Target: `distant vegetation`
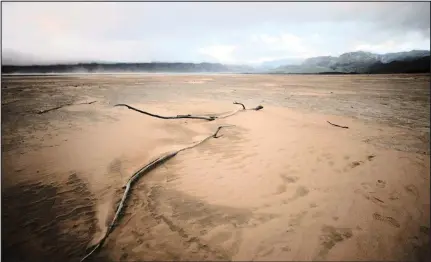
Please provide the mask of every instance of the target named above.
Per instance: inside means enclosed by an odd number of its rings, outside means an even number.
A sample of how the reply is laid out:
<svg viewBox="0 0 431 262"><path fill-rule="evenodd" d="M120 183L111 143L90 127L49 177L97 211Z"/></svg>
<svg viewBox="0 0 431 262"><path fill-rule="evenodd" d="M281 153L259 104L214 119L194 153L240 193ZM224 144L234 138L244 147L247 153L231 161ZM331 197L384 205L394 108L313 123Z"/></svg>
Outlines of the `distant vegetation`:
<svg viewBox="0 0 431 262"><path fill-rule="evenodd" d="M10 66L2 66L2 73L77 73L90 73L107 72L105 73L114 72L227 72L237 70L237 68L231 68L222 64L212 63L202 63L198 64L190 63L160 63L157 62L153 63L109 63L111 64L93 63L67 64L51 65Z"/></svg>
<svg viewBox="0 0 431 262"><path fill-rule="evenodd" d="M387 64L379 62L374 64L369 67L367 73L374 74L381 73L379 74L398 73L430 73L430 55L425 57L419 58L413 60L403 61L393 61Z"/></svg>
<svg viewBox="0 0 431 262"><path fill-rule="evenodd" d="M198 73L202 72L227 73L260 73L283 74L379 74L402 73L430 73L430 51L418 50L413 50L409 52L403 52L383 54L376 54L362 51L345 53L338 57L328 56L313 57L306 59L301 63L297 61L288 59L273 61L275 62L268 61L259 66L255 67L239 65L226 65L218 63L172 63L162 62L140 63L88 63L68 64L46 65L2 65L2 73L40 74L49 73L99 73L138 72L185 73ZM290 62L295 63L281 66L275 68L267 67L269 65L273 65L284 62L288 63Z"/></svg>

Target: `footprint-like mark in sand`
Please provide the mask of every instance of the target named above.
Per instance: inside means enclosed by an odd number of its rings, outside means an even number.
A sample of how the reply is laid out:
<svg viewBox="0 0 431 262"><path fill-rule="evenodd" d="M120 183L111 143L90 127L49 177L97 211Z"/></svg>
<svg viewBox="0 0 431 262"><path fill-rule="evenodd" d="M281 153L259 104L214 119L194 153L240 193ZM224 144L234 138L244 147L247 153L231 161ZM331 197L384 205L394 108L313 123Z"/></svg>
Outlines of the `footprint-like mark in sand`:
<svg viewBox="0 0 431 262"><path fill-rule="evenodd" d="M350 169L351 168L354 168L359 166L365 163L365 161L370 161L372 161L375 157L375 155L370 155L366 157L368 158L364 161L362 160L358 161L354 161L349 164Z"/></svg>
<svg viewBox="0 0 431 262"><path fill-rule="evenodd" d="M288 184L290 183L294 183L298 181L299 179L298 177L294 176L287 176L283 174L280 175L280 176L284 182Z"/></svg>
<svg viewBox="0 0 431 262"><path fill-rule="evenodd" d="M270 255L274 252L274 246L268 246L270 247L266 246L267 247L263 246L260 246L257 250L257 256L255 256L255 258L258 257L264 257ZM255 260L254 258L253 260Z"/></svg>
<svg viewBox="0 0 431 262"><path fill-rule="evenodd" d="M299 179L298 177L294 176L289 176L282 174L280 174L280 177L283 181L283 183L279 185L278 185L276 190L275 195L281 194L287 191L287 185L293 183L297 182Z"/></svg>
<svg viewBox="0 0 431 262"><path fill-rule="evenodd" d="M370 183L364 182L360 184L362 185L361 186L365 191L370 192L375 192L371 189L373 189Z"/></svg>
<svg viewBox="0 0 431 262"><path fill-rule="evenodd" d="M430 228L426 226L420 226L420 232L426 235L429 235L430 233Z"/></svg>
<svg viewBox="0 0 431 262"><path fill-rule="evenodd" d="M352 168L354 168L364 163L363 161L354 161L348 165Z"/></svg>
<svg viewBox="0 0 431 262"><path fill-rule="evenodd" d="M325 258L326 256L329 252L336 244L341 242L352 237L353 233L351 228L337 228L332 226L324 225L321 229L322 234L321 234L320 238L321 244L321 249L318 254L317 256L317 260Z"/></svg>
<svg viewBox="0 0 431 262"><path fill-rule="evenodd" d="M280 252L289 252L292 250L289 246L289 239L288 235L295 232L297 228L301 228L302 221L308 213L308 211L303 211L296 214L291 215L288 220L287 227L283 230L278 231L275 235L264 235L263 238L260 238L260 242L256 248L255 255L250 260L256 261L263 260L267 260L268 256L272 255L274 253L280 254Z"/></svg>
<svg viewBox="0 0 431 262"><path fill-rule="evenodd" d="M295 200L296 198L305 196L309 193L309 189L303 186L299 186L296 191L294 196Z"/></svg>
<svg viewBox="0 0 431 262"><path fill-rule="evenodd" d="M286 186L285 184L280 184L282 185L278 185L276 191L275 195L281 194L285 192L286 192L287 187Z"/></svg>
<svg viewBox="0 0 431 262"><path fill-rule="evenodd" d="M315 153L315 149L312 145L311 147L308 147L308 151L310 154L314 154Z"/></svg>
<svg viewBox="0 0 431 262"><path fill-rule="evenodd" d="M296 214L289 219L288 225L290 229L293 229L301 225L303 219L308 213L308 211L303 211L297 214ZM289 229L286 231L291 232Z"/></svg>
<svg viewBox="0 0 431 262"><path fill-rule="evenodd" d="M364 163L363 161L352 161L354 162L350 163L350 167L353 168L354 168Z"/></svg>
<svg viewBox="0 0 431 262"><path fill-rule="evenodd" d="M417 198L419 197L419 192L416 186L415 186L411 184L408 185L403 188L411 195L412 195Z"/></svg>
<svg viewBox="0 0 431 262"><path fill-rule="evenodd" d="M122 167L122 163L120 159L117 158L112 161L111 162L108 167L108 172L113 173L121 173Z"/></svg>
<svg viewBox="0 0 431 262"><path fill-rule="evenodd" d="M370 161L372 161L374 159L375 155L369 155L368 157L367 155L367 160Z"/></svg>
<svg viewBox="0 0 431 262"><path fill-rule="evenodd" d="M329 153L323 153L322 155L325 159L330 160L331 160L333 156Z"/></svg>
<svg viewBox="0 0 431 262"><path fill-rule="evenodd" d="M377 180L376 185L377 187L381 188L385 188L386 186L386 182L383 180L379 180L381 179Z"/></svg>
<svg viewBox="0 0 431 262"><path fill-rule="evenodd" d="M285 246L281 248L282 251L289 252L291 251L291 248L289 246Z"/></svg>
<svg viewBox="0 0 431 262"><path fill-rule="evenodd" d="M395 219L391 217L383 216L380 214L376 212L377 213L373 213L373 219L384 222L392 226L393 227L400 228L400 226L399 222Z"/></svg>
<svg viewBox="0 0 431 262"><path fill-rule="evenodd" d="M389 196L389 198L392 202L393 201L400 199L400 193L397 191L392 191Z"/></svg>
<svg viewBox="0 0 431 262"><path fill-rule="evenodd" d="M384 198L383 198L378 194L379 188L384 188L386 184L387 183L381 180L377 180L376 185L377 186L374 186L370 183L361 183L362 189L358 189L354 192L357 193L361 195L366 199L372 201L372 202L381 206L383 207L387 206L385 204ZM377 188L377 193L376 191Z"/></svg>
<svg viewBox="0 0 431 262"><path fill-rule="evenodd" d="M303 186L298 186L294 195L288 199L281 202L284 204L288 204L288 203L297 199L304 196L308 195L309 191L309 189Z"/></svg>

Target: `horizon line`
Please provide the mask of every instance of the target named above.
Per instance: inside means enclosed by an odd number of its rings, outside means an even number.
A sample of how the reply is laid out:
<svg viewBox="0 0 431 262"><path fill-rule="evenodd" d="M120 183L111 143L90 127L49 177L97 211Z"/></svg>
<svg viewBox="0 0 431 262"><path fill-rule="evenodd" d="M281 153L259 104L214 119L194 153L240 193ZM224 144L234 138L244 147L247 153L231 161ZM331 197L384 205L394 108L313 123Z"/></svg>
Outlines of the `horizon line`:
<svg viewBox="0 0 431 262"><path fill-rule="evenodd" d="M328 55L322 55L306 57L302 58L294 57L288 57L280 58L258 62L229 63L217 62L209 62L205 61L197 62L175 61L158 61L136 62L130 62L108 61L68 62L43 62L39 64L30 64L31 62L28 64L3 64L3 61L2 61L1 66L29 67L34 66L68 66L89 65L93 64L98 65L104 65L127 64L210 64L214 65L235 66L253 66L261 64L268 62L296 58L294 59L304 60L312 58L321 57L339 57L344 54L361 52L365 53L369 53L379 55L398 53L418 51L426 51L431 52L431 49L412 49L408 51L404 51L381 53L376 53L369 51L358 50L356 51L345 52L340 55L336 56ZM3 49L2 51L2 60L3 60Z"/></svg>

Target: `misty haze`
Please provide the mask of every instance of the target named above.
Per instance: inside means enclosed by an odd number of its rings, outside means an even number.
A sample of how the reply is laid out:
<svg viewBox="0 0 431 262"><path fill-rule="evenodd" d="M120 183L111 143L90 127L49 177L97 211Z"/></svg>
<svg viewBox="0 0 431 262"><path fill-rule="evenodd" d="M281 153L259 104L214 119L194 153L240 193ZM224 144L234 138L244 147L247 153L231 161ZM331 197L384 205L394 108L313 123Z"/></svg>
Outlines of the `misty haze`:
<svg viewBox="0 0 431 262"><path fill-rule="evenodd" d="M2 78L1 82L2 124L2 261L216 261L311 261L430 261L430 2L198 2L64 2L2 2Z"/></svg>

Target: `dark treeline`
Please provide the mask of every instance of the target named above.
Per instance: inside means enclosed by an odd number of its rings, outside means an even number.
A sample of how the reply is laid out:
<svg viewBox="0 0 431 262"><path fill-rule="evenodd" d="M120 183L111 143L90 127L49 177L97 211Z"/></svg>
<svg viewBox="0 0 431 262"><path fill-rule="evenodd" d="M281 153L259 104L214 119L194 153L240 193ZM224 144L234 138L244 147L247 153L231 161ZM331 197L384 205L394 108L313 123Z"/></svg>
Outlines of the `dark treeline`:
<svg viewBox="0 0 431 262"><path fill-rule="evenodd" d="M431 69L431 64L430 56L420 58L411 60L401 61L393 61L389 63L384 63L378 62L372 65L368 68L367 73L372 74L385 74L408 73L430 73Z"/></svg>
<svg viewBox="0 0 431 262"><path fill-rule="evenodd" d="M9 74L13 73L28 74L63 73L90 73L143 72L170 72L174 73L191 72L211 72L220 73L224 72L249 73L291 74L370 74L386 74L409 73L430 73L431 69L430 62L430 55L424 57L400 61L394 61L387 63L377 62L362 66L360 70L324 72L315 73L299 72L292 73L284 72L273 72L269 71L263 72L250 67L238 66L229 66L217 63L167 63L163 62L143 63L91 63L69 64L45 65L15 66L11 65L2 65L2 73ZM353 63L353 68L360 67Z"/></svg>
<svg viewBox="0 0 431 262"><path fill-rule="evenodd" d="M351 72L334 71L332 72L320 72L316 74L323 75L335 75L358 74L402 74L425 73L431 73L431 63L430 56L426 56L424 57L407 60L401 61L394 61L387 63L377 62L367 65L363 65L360 72L351 71ZM315 74L313 73L288 73L291 74Z"/></svg>

